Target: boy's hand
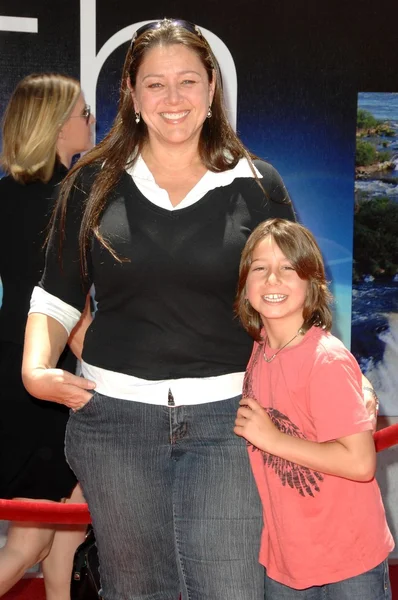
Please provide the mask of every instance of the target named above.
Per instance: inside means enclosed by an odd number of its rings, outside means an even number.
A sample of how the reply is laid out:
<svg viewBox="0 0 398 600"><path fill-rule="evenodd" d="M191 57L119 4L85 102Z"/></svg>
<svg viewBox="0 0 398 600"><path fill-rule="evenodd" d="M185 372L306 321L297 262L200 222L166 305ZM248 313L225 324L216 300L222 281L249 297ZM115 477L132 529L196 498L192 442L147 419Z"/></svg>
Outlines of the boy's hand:
<svg viewBox="0 0 398 600"><path fill-rule="evenodd" d="M261 450L272 453L271 449L281 434L269 417L265 409L261 407L257 401L251 398L244 398L239 402L240 406L237 412L237 417L235 421L234 433L244 438L249 442Z"/></svg>

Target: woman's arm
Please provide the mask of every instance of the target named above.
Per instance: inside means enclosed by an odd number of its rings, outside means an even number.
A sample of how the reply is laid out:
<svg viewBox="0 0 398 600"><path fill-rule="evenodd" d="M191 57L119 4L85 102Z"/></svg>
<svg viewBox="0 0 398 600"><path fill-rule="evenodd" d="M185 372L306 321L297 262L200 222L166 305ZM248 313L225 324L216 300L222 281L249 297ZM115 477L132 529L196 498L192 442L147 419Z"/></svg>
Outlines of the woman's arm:
<svg viewBox="0 0 398 600"><path fill-rule="evenodd" d="M26 329L22 370L22 376L23 382L28 392L39 399L53 401L67 406L75 410L80 408L90 400L92 394L88 390L94 389L95 383L74 375L64 370L55 368L58 360L68 338L68 334L66 330L56 319L40 313L33 313L28 316Z"/></svg>
<svg viewBox="0 0 398 600"><path fill-rule="evenodd" d="M376 465L376 454L372 431L365 431L346 436L333 441L320 443L291 436L278 430L265 410L254 399L246 398L241 400L235 424L234 432L261 450L297 464L321 472L358 481L370 481L374 476Z"/></svg>
<svg viewBox="0 0 398 600"><path fill-rule="evenodd" d="M271 203L268 202L262 205L263 220L270 218L283 218L292 221L297 221L292 202L286 187L279 173L270 163L257 159L254 164L263 177L259 180L261 185L265 191L267 198Z"/></svg>
<svg viewBox="0 0 398 600"><path fill-rule="evenodd" d="M89 260L87 277L82 278L80 266L79 232L84 210L87 194L82 180L79 185L75 184L68 198L65 219L61 218L61 210L59 204L55 210L51 232L47 246L45 268L41 282L33 291L30 311L26 326L22 376L25 387L35 397L64 404L74 410L84 405L92 397L89 391L94 388L95 384L66 371L56 368L60 355L64 348L73 329L81 316L91 284L91 264ZM76 336L76 352L82 350Z"/></svg>

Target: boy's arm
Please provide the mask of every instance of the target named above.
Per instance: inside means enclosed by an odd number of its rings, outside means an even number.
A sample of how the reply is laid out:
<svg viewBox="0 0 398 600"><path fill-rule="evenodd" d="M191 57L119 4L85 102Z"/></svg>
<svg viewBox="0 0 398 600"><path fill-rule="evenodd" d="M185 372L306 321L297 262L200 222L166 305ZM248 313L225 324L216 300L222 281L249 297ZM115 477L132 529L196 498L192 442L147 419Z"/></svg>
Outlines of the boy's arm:
<svg viewBox="0 0 398 600"><path fill-rule="evenodd" d="M261 450L308 468L321 472L358 481L370 481L374 476L376 465L376 455L373 437L370 430L353 434L331 441L321 443L294 437L279 431L273 423L265 410L254 399L246 398L241 400L235 424L234 432Z"/></svg>

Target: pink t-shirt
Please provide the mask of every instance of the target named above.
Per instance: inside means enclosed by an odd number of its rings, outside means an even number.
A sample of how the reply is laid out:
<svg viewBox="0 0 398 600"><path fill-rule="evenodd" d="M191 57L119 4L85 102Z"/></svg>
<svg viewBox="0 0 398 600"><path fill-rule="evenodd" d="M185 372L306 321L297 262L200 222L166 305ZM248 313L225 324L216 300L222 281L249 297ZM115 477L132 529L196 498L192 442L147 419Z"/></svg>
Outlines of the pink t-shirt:
<svg viewBox="0 0 398 600"><path fill-rule="evenodd" d="M266 568L269 577L292 588L299 589L340 581L363 573L375 567L385 559L395 545L387 525L379 488L375 479L369 482L357 482L335 476L320 473L261 451L249 444L249 456L263 506L264 523L259 560ZM262 346L255 343L246 374L243 393L245 397L253 397L266 409L272 420L280 430L290 435L314 441L323 442L371 429L371 423L364 406L361 388L361 372L355 359L338 339L319 328L312 327L298 345L281 351L270 364L263 360Z"/></svg>

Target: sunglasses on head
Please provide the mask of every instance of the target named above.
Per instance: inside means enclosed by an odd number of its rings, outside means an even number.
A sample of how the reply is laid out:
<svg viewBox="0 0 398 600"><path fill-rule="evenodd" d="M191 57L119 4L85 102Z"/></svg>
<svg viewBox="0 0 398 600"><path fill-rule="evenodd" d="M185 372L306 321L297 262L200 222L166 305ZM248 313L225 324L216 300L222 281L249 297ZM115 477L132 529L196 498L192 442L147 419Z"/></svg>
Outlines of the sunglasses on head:
<svg viewBox="0 0 398 600"><path fill-rule="evenodd" d="M134 32L131 43L131 48L133 48L136 39L144 33L148 31L153 30L160 29L163 25L168 24L173 26L180 27L202 38L202 34L198 26L191 22L185 20L177 19L163 19L147 23L139 28Z"/></svg>

